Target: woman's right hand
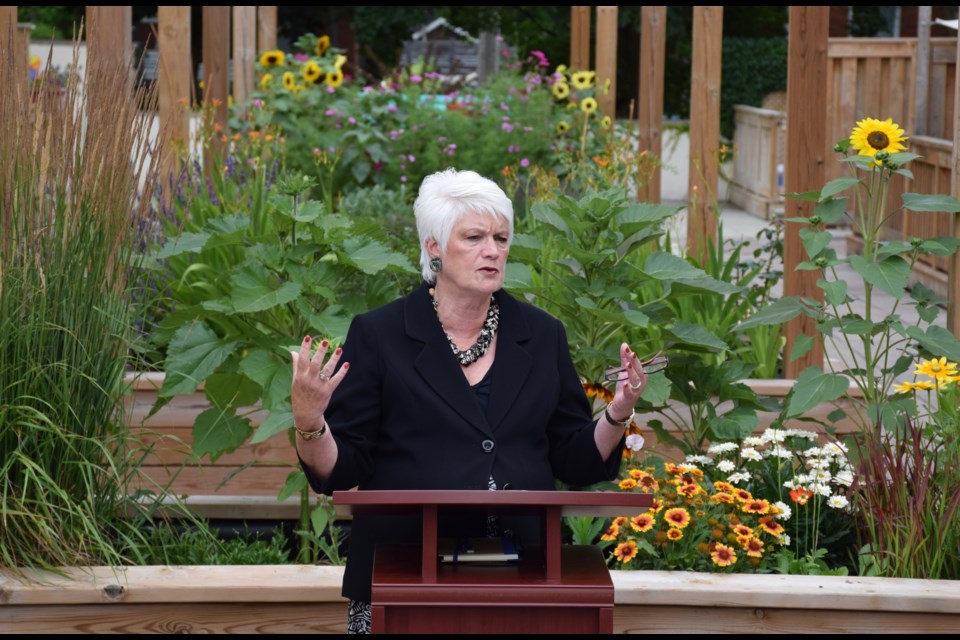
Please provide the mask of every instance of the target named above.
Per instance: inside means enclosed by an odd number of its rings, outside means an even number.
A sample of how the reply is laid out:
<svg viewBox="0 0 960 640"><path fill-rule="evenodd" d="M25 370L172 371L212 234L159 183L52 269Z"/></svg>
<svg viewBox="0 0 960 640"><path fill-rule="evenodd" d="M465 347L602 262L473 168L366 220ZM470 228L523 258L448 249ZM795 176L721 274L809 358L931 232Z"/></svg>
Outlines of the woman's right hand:
<svg viewBox="0 0 960 640"><path fill-rule="evenodd" d="M302 430L310 431L322 429L324 422L323 415L329 403L330 398L350 367L346 361L337 371L337 365L342 354L342 348L335 349L328 360L324 361L330 345L327 340L322 340L317 346L316 352L311 356L313 342L309 335L302 340L300 351L291 351L293 363L293 373L291 389L291 401L295 425Z"/></svg>

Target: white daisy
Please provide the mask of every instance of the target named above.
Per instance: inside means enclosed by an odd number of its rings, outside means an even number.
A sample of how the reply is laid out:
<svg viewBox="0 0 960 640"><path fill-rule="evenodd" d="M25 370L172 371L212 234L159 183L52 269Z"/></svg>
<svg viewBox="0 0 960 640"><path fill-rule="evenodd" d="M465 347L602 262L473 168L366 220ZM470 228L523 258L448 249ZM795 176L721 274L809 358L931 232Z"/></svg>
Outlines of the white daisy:
<svg viewBox="0 0 960 640"><path fill-rule="evenodd" d="M727 479L731 484L736 484L741 482L745 482L751 479L751 474L744 472L739 472L730 475Z"/></svg>
<svg viewBox="0 0 960 640"><path fill-rule="evenodd" d="M707 454L719 454L727 452L735 451L739 448L737 444L731 442L722 443L712 444L708 449Z"/></svg>
<svg viewBox="0 0 960 640"><path fill-rule="evenodd" d="M779 511L778 516L777 514L776 519L783 520L787 520L792 516L792 511L790 507L785 503L781 501L778 501L773 504L775 505Z"/></svg>
<svg viewBox="0 0 960 640"><path fill-rule="evenodd" d="M626 447L632 451L636 452L642 450L645 441L642 435L636 434L631 434L626 437L625 442Z"/></svg>
<svg viewBox="0 0 960 640"><path fill-rule="evenodd" d="M713 461L709 457L701 455L689 455L685 457L685 462L698 464L706 466L711 465Z"/></svg>
<svg viewBox="0 0 960 640"><path fill-rule="evenodd" d="M764 445L767 441L760 437L752 436L744 439L743 444L749 447L758 447Z"/></svg>
<svg viewBox="0 0 960 640"><path fill-rule="evenodd" d="M813 492L817 495L828 497L832 496L832 491L830 487L824 484L817 483L812 486Z"/></svg>
<svg viewBox="0 0 960 640"><path fill-rule="evenodd" d="M846 497L841 495L832 495L827 501L827 505L835 509L842 509L848 507L849 503Z"/></svg>
<svg viewBox="0 0 960 640"><path fill-rule="evenodd" d="M746 460L754 461L758 461L762 460L761 454L755 449L751 447L747 447L741 450L741 457Z"/></svg>
<svg viewBox="0 0 960 640"><path fill-rule="evenodd" d="M837 483L848 487L852 485L853 480L853 476L852 472L848 469L842 469L836 473L833 480Z"/></svg>
<svg viewBox="0 0 960 640"><path fill-rule="evenodd" d="M735 471L736 465L732 461L728 460L722 460L715 465L721 472L725 473L729 473Z"/></svg>

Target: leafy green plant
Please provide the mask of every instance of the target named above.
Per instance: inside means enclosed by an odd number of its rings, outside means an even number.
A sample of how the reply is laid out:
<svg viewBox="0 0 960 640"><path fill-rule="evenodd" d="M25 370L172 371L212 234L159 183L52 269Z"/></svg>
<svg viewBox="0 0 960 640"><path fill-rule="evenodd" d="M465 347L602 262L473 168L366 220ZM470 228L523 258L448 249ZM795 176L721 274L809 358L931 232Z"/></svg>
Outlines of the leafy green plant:
<svg viewBox="0 0 960 640"><path fill-rule="evenodd" d="M149 528L142 551L142 565L266 565L290 563L290 553L282 527L276 527L268 537L264 538L259 533L243 530L226 539L205 520L199 520L194 523L178 524L164 522Z"/></svg>
<svg viewBox="0 0 960 640"><path fill-rule="evenodd" d="M193 454L213 460L247 442L255 444L283 431L292 435L290 352L304 335L321 335L335 342L341 341L352 316L398 297L398 284L415 272L406 256L392 251L367 232L365 222L328 212L322 203L309 197L316 181L301 174L286 172L272 182L272 162L246 162L243 153L261 160L262 147L227 146L227 150L241 155L239 162L214 161L213 166L224 168L203 178L200 188L183 190L183 197L174 201L172 219L163 219L166 234L153 252L157 281L172 303L152 335L156 349L165 353L163 368L166 375L153 411L158 410L176 395L195 392L201 385L211 407L198 416L193 428ZM312 506L303 472L296 467L279 493L281 499L300 491L303 529L316 535L302 539L319 543L322 505ZM262 409L269 414L254 430L251 416ZM304 544L300 558L313 557L316 550ZM234 165L250 168L244 173L229 170Z"/></svg>
<svg viewBox="0 0 960 640"><path fill-rule="evenodd" d="M131 92L127 69L101 69L87 72L86 83L100 87L95 105L79 86L79 75L71 73L64 96L5 90L0 97L0 443L0 556L3 566L17 572L26 567L52 568L90 564L118 565L135 560L141 524L152 508L150 500L136 501L134 492L143 487L143 498L164 488L148 486L138 474L139 447L124 430L124 374L132 359L127 343L135 324L131 290L137 280L139 243L162 150L150 147L150 116L137 108L149 95Z"/></svg>

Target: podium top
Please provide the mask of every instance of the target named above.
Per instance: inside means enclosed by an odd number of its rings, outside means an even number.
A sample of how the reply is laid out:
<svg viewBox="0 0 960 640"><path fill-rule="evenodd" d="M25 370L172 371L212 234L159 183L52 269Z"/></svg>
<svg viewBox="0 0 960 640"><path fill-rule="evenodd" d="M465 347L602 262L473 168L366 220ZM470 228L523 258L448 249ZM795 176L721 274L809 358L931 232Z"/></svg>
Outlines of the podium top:
<svg viewBox="0 0 960 640"><path fill-rule="evenodd" d="M347 516L365 513L416 513L427 507L461 509L489 509L501 511L524 510L543 508L559 508L561 516L597 516L614 517L638 513L653 506L653 496L648 494L594 491L457 490L354 490L333 492L333 501L338 515Z"/></svg>

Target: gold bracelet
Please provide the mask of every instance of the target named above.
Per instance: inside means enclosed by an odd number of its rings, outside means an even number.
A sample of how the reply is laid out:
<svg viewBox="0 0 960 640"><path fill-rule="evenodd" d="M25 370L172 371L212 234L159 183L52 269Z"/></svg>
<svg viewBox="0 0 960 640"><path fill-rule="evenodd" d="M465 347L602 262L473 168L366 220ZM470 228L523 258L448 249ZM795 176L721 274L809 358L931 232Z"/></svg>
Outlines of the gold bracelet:
<svg viewBox="0 0 960 640"><path fill-rule="evenodd" d="M322 427L317 430L304 430L300 428L294 422L294 428L298 435L307 441L317 440L325 434L327 429L327 424L325 418Z"/></svg>

